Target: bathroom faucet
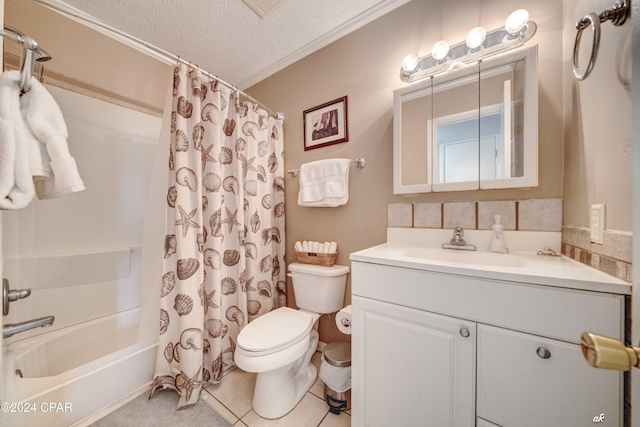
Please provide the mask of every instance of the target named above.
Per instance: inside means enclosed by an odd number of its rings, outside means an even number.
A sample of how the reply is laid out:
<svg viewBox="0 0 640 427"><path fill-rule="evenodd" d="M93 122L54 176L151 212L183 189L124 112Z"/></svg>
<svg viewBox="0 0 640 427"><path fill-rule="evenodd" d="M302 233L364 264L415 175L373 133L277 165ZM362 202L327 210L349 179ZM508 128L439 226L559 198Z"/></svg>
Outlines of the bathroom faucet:
<svg viewBox="0 0 640 427"><path fill-rule="evenodd" d="M453 231L453 236L449 243L442 244L443 249L465 250L472 251L476 251L476 246L474 245L467 244L463 237L464 235L464 231L462 227L455 227Z"/></svg>
<svg viewBox="0 0 640 427"><path fill-rule="evenodd" d="M463 238L464 232L462 227L456 227L454 230L454 235L450 242L451 245L458 246L467 246L466 242Z"/></svg>
<svg viewBox="0 0 640 427"><path fill-rule="evenodd" d="M47 316L45 317L39 318L26 321L15 324L7 324L3 325L3 338L9 338L15 334L23 332L39 327L47 327L53 325L55 318L54 316Z"/></svg>

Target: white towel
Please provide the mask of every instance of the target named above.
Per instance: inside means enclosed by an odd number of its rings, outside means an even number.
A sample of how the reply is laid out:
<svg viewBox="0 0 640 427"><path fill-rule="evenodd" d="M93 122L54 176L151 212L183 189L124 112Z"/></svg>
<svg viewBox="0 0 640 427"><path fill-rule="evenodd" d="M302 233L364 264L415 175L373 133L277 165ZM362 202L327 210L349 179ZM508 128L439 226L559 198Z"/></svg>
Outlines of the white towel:
<svg viewBox="0 0 640 427"><path fill-rule="evenodd" d="M14 210L26 207L34 197L34 186L29 165L29 151L25 142L27 130L20 114L20 90L19 85L20 73L16 71L10 71L0 74L0 209Z"/></svg>
<svg viewBox="0 0 640 427"><path fill-rule="evenodd" d="M30 148L30 165L31 173L34 177L36 195L40 199L49 199L84 190L85 186L79 174L75 160L71 155L67 144L68 132L61 110L51 95L42 84L35 79L32 79L31 89L22 96L20 100L21 113L29 130L28 144Z"/></svg>
<svg viewBox="0 0 640 427"><path fill-rule="evenodd" d="M336 207L346 204L348 201L349 168L350 170L351 159L327 159L318 161L302 164L300 169L299 180L300 189L298 199L299 206L314 207Z"/></svg>

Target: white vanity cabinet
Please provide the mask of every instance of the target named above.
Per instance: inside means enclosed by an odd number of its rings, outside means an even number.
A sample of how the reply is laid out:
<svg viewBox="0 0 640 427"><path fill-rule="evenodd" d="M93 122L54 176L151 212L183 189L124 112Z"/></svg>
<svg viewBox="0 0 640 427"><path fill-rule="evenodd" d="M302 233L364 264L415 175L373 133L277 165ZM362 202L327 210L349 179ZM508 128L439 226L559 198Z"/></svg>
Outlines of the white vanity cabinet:
<svg viewBox="0 0 640 427"><path fill-rule="evenodd" d="M576 426L592 424L593 420L604 414L605 425L621 426L620 406L622 393L620 374L614 371L594 369L584 361L579 345L485 325L478 325L478 404L478 417L502 426L538 426L543 425Z"/></svg>
<svg viewBox="0 0 640 427"><path fill-rule="evenodd" d="M623 424L624 381L622 373L591 368L583 358L579 344L581 332L588 331L624 339L625 295L608 292L566 288L533 283L474 276L468 271L456 275L449 267L439 270L424 264L417 268L399 258L387 265L361 252L352 255L352 426L481 426L574 426L591 425L594 418L604 414L602 425L618 426Z"/></svg>
<svg viewBox="0 0 640 427"><path fill-rule="evenodd" d="M352 300L354 311L353 324L360 324L351 342L359 349L353 352L355 358L352 364L353 380L359 383L353 387L362 391L352 408L362 408L360 421L354 425L377 426L418 426L422 425L445 426L451 425L468 426L473 425L475 418L475 372L476 324L472 322L360 297L354 296Z"/></svg>

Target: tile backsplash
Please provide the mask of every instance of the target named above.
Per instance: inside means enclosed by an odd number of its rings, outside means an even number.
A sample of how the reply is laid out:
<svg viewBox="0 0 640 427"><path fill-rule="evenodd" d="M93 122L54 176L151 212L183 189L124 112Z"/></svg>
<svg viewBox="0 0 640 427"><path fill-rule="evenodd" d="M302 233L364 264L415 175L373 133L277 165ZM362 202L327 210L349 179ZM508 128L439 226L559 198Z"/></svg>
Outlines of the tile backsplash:
<svg viewBox="0 0 640 427"><path fill-rule="evenodd" d="M494 215L499 214L505 230L529 231L562 231L562 251L564 255L625 281L631 282L632 272L632 232L605 230L602 244L590 243L590 229L563 225L563 200L558 198L550 199L539 199L500 201L426 203L388 203L388 227L450 229L460 226L466 229L490 230L494 222Z"/></svg>
<svg viewBox="0 0 640 427"><path fill-rule="evenodd" d="M388 208L388 227L428 228L443 228L447 229L459 226L468 229L490 229L494 223L494 215L501 214L501 222L506 230L541 231L562 231L562 199L534 199L519 201L457 202L431 203L389 203Z"/></svg>
<svg viewBox="0 0 640 427"><path fill-rule="evenodd" d="M606 230L603 234L603 244L590 243L590 228L562 226L562 254L585 264L628 282L632 282L632 233L614 230Z"/></svg>

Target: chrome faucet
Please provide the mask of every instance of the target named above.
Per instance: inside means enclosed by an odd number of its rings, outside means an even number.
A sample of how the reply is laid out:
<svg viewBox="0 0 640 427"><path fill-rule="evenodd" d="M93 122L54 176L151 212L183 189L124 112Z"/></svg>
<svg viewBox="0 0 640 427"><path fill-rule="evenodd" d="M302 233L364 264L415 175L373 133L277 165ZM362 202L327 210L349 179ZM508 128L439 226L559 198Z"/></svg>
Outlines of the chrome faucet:
<svg viewBox="0 0 640 427"><path fill-rule="evenodd" d="M9 338L15 334L23 332L39 327L47 327L53 325L55 318L54 316L46 316L43 317L14 324L7 324L3 325L3 338Z"/></svg>
<svg viewBox="0 0 640 427"><path fill-rule="evenodd" d="M451 245L458 246L467 246L466 242L463 238L464 232L462 227L456 227L454 230L454 235L450 242Z"/></svg>
<svg viewBox="0 0 640 427"><path fill-rule="evenodd" d="M464 231L462 227L455 227L453 231L453 236L449 243L442 244L443 249L465 250L472 251L476 251L476 246L474 245L467 244L463 237L464 235Z"/></svg>

